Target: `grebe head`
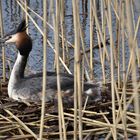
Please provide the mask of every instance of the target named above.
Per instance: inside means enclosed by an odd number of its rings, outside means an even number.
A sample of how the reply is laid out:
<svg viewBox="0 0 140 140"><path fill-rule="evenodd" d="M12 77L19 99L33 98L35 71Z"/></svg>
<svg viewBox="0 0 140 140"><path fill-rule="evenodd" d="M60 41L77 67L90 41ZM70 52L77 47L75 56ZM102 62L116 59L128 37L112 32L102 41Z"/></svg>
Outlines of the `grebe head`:
<svg viewBox="0 0 140 140"><path fill-rule="evenodd" d="M25 20L22 20L22 21L17 28L17 29L6 35L5 42L6 44L10 43L14 43L16 46L16 47L22 56L23 55L28 55L32 49L32 41L28 34L26 32L26 28L27 28Z"/></svg>

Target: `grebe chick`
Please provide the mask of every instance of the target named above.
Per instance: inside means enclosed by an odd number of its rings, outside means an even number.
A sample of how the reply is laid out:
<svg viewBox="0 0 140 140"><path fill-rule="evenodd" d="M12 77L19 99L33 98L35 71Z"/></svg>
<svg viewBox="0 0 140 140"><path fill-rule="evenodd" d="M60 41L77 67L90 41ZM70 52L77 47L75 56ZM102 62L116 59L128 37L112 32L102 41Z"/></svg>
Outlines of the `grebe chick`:
<svg viewBox="0 0 140 140"><path fill-rule="evenodd" d="M24 19L19 25L16 31L12 32L11 34L7 35L5 43L15 43L16 47L18 51L17 58L13 67L10 77L8 85L8 93L9 97L22 102L37 102L41 100L42 86L42 73L34 74L27 76L24 75L25 68L26 66L27 60L32 49L32 41L28 34L26 32L26 23ZM47 76L46 95L46 102L49 101L53 100L56 96L57 90L57 74L54 72L47 72ZM64 93L73 92L74 81L73 76L69 74L61 73L60 75L61 89L63 92ZM91 85L90 87L87 83L86 90L89 95L90 93L88 92L92 92Z"/></svg>

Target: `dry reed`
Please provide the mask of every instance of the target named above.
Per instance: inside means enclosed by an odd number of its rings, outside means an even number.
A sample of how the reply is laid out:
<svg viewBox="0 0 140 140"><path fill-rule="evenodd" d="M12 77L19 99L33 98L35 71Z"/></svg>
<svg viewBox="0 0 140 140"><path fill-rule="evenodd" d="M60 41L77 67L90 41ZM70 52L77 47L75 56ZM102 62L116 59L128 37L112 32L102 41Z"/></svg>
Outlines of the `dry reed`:
<svg viewBox="0 0 140 140"><path fill-rule="evenodd" d="M7 139L11 140L24 139L55 139L72 139L76 140L99 138L104 138L105 140L114 139L114 140L121 139L135 138L140 139L140 103L139 96L140 92L139 69L140 63L138 38L140 29L140 16L135 20L135 1L129 0L119 1L105 0L97 2L96 0L85 0L82 2L78 0L71 0L73 23L73 31L74 45L68 40L67 31L67 24L65 20L66 8L65 4L68 2L67 0L43 1L43 17L41 16L28 5L28 1L15 0L21 9L22 9L27 22L32 22L43 37L43 71L42 104L29 106L9 100L4 94L1 95L0 108L0 124L5 124L0 127L0 139ZM58 100L57 104L45 103L45 94L47 79L46 73L47 45L51 47L55 55L55 61L57 77L57 92ZM60 80L61 67L60 62L68 73L72 73L66 64L74 59L73 67L74 69L74 95L69 108L63 101ZM101 83L101 88L102 98L100 101L90 100L90 96L84 97L82 94L84 87L84 75L86 75L88 81L97 81ZM84 33L85 33L80 19L84 14L89 16L88 20L89 36L89 47L85 44ZM6 73L5 68L5 61L10 62L9 58L5 58L5 50L2 46L2 63L3 73L1 77L3 78L3 84L1 88L2 92L6 93L6 88L5 77ZM3 27L3 17L2 4L0 0L1 38L4 34ZM54 34L54 45L47 37L47 32L49 28ZM43 31L34 19L34 15L43 22ZM68 46L73 50L74 56L69 61L67 55L69 55ZM81 4L85 4L84 9L88 8L87 13L79 13ZM94 73L97 67L102 73L99 79ZM53 25L51 25L47 19L47 15L51 16ZM19 112L20 108L24 108L24 112ZM108 80L107 73L109 70L110 76ZM97 65L95 59L99 59ZM48 6L51 9L47 9Z"/></svg>
<svg viewBox="0 0 140 140"><path fill-rule="evenodd" d="M6 63L5 60L6 62L5 57L5 49L6 48L2 47L2 69L3 67L2 74L3 82L6 82ZM0 0L0 25L1 23L0 28L0 32L1 38L4 37L4 31L3 20L2 7L2 3ZM3 45L2 44L2 46L3 46Z"/></svg>
<svg viewBox="0 0 140 140"><path fill-rule="evenodd" d="M43 40L43 74L42 89L42 100L41 115L40 128L40 132L39 139L42 140L43 137L44 123L45 107L45 103L46 99L45 94L46 96L46 82L47 82L46 80L47 76L46 72L47 68L47 48L46 50L47 46L47 28L46 24L47 18L47 1L43 1L43 20L44 18L43 23L43 35L44 33Z"/></svg>

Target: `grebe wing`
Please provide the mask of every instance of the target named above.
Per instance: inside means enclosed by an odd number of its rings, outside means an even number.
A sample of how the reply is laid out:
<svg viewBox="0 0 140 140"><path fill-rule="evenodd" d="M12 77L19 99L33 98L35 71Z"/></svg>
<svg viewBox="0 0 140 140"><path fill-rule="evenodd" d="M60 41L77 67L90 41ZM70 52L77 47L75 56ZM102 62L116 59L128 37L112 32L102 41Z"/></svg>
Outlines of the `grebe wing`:
<svg viewBox="0 0 140 140"><path fill-rule="evenodd" d="M74 81L73 75L68 74L64 73L60 73L60 77L61 89L64 90L70 87L73 87ZM25 76L26 81L28 81L32 86L33 84L36 85L38 88L38 84L41 88L42 82L42 75L43 75L41 71L40 73L32 74L26 77ZM47 71L47 88L51 88L56 90L57 88L57 76L56 72L51 72Z"/></svg>

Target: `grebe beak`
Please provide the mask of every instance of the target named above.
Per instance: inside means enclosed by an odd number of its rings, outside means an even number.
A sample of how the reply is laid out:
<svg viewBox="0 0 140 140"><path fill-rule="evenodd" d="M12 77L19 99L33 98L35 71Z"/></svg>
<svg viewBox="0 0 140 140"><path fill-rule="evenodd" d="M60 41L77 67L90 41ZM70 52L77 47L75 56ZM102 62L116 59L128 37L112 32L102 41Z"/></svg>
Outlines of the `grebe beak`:
<svg viewBox="0 0 140 140"><path fill-rule="evenodd" d="M12 35L9 35L5 37L5 43L4 41L5 44L14 43L15 41L16 34Z"/></svg>
<svg viewBox="0 0 140 140"><path fill-rule="evenodd" d="M0 38L0 43L5 44L7 44L9 41L10 40L11 40L12 36L17 33L13 30L14 31L12 31L4 36L3 38ZM11 41L10 41L10 42L11 42Z"/></svg>
<svg viewBox="0 0 140 140"><path fill-rule="evenodd" d="M11 39L13 37L11 36L7 36L3 38L0 38L0 44L7 44L7 41Z"/></svg>

